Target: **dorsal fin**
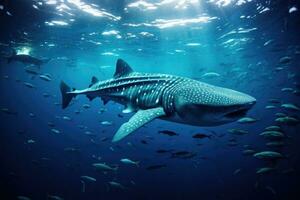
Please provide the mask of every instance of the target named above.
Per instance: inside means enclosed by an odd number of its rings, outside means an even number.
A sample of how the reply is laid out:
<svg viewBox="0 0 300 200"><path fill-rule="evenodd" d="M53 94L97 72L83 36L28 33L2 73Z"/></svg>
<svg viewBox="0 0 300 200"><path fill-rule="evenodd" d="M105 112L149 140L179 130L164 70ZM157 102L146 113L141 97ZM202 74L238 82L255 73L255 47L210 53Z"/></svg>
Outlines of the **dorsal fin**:
<svg viewBox="0 0 300 200"><path fill-rule="evenodd" d="M91 80L91 84L88 86L90 87L96 83L99 82L98 78L94 76L93 76Z"/></svg>
<svg viewBox="0 0 300 200"><path fill-rule="evenodd" d="M122 59L118 59L116 65L116 69L114 74L114 78L118 78L124 76L125 76L133 72L132 68L123 60Z"/></svg>

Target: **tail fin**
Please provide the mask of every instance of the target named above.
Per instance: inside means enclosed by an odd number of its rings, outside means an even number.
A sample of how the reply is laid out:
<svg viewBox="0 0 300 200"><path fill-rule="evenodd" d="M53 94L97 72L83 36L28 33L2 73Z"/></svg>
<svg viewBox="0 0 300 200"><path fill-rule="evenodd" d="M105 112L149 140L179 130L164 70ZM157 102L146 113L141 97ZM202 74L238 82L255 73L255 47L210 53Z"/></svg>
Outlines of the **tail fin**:
<svg viewBox="0 0 300 200"><path fill-rule="evenodd" d="M76 95L71 93L68 93L72 91L71 89L65 82L61 81L60 86L60 88L62 96L62 108L64 109L69 105L71 101Z"/></svg>

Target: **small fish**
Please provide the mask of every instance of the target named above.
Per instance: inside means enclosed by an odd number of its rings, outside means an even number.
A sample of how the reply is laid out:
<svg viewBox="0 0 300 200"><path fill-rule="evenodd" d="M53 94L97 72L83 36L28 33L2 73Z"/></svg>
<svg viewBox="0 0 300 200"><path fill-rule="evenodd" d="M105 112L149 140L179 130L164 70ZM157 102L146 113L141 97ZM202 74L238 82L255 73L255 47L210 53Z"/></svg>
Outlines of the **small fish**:
<svg viewBox="0 0 300 200"><path fill-rule="evenodd" d="M283 124L290 125L295 125L299 124L300 121L297 119L293 117L287 116L283 117L280 117L275 119L275 121Z"/></svg>
<svg viewBox="0 0 300 200"><path fill-rule="evenodd" d="M273 109L277 107L272 105L268 105L264 108L267 109Z"/></svg>
<svg viewBox="0 0 300 200"><path fill-rule="evenodd" d="M147 144L149 143L145 140L141 140L141 143L143 144Z"/></svg>
<svg viewBox="0 0 300 200"><path fill-rule="evenodd" d="M100 108L98 113L101 114L105 112L106 111L108 110L105 108Z"/></svg>
<svg viewBox="0 0 300 200"><path fill-rule="evenodd" d="M35 143L35 141L31 139L27 140L28 145L29 144L31 144Z"/></svg>
<svg viewBox="0 0 300 200"><path fill-rule="evenodd" d="M96 134L89 131L85 131L84 134L90 136L96 136Z"/></svg>
<svg viewBox="0 0 300 200"><path fill-rule="evenodd" d="M111 125L114 124L110 121L101 121L100 123L103 125Z"/></svg>
<svg viewBox="0 0 300 200"><path fill-rule="evenodd" d="M6 114L13 115L17 115L18 113L14 111L12 111L7 108L1 108L1 111Z"/></svg>
<svg viewBox="0 0 300 200"><path fill-rule="evenodd" d="M257 152L252 149L245 149L244 151L243 149L243 153L242 151L243 155L252 155Z"/></svg>
<svg viewBox="0 0 300 200"><path fill-rule="evenodd" d="M218 73L214 72L208 72L204 74L200 77L203 78L216 78L222 76Z"/></svg>
<svg viewBox="0 0 300 200"><path fill-rule="evenodd" d="M50 94L46 93L43 93L43 97L47 98L50 97Z"/></svg>
<svg viewBox="0 0 300 200"><path fill-rule="evenodd" d="M126 164L139 166L139 161L133 161L127 158L124 158L120 160L122 163Z"/></svg>
<svg viewBox="0 0 300 200"><path fill-rule="evenodd" d="M92 178L94 177L84 175L84 176L79 177L84 181L91 182L96 182L96 178Z"/></svg>
<svg viewBox="0 0 300 200"><path fill-rule="evenodd" d="M147 167L146 169L149 170L155 170L160 169L166 167L166 165L164 164L160 164L156 165L152 165Z"/></svg>
<svg viewBox="0 0 300 200"><path fill-rule="evenodd" d="M239 144L235 141L230 141L226 144L229 146L237 146Z"/></svg>
<svg viewBox="0 0 300 200"><path fill-rule="evenodd" d="M278 117L284 117L288 115L284 113L283 113L275 113L275 116Z"/></svg>
<svg viewBox="0 0 300 200"><path fill-rule="evenodd" d="M298 11L298 8L294 6L293 5L290 9L289 7L289 13L292 13Z"/></svg>
<svg viewBox="0 0 300 200"><path fill-rule="evenodd" d="M264 46L267 46L273 42L274 40L271 39L267 41L264 43Z"/></svg>
<svg viewBox="0 0 300 200"><path fill-rule="evenodd" d="M87 127L83 125L78 125L78 128L81 129L87 129Z"/></svg>
<svg viewBox="0 0 300 200"><path fill-rule="evenodd" d="M126 189L123 185L115 181L111 181L107 183L109 184L109 185L115 188L124 190L125 189Z"/></svg>
<svg viewBox="0 0 300 200"><path fill-rule="evenodd" d="M259 120L249 117L244 117L240 119L236 122L241 123L253 123Z"/></svg>
<svg viewBox="0 0 300 200"><path fill-rule="evenodd" d="M266 167L262 167L264 168L259 168L256 172L256 174L265 174L270 172L274 170L274 168Z"/></svg>
<svg viewBox="0 0 300 200"><path fill-rule="evenodd" d="M54 200L65 200L63 198L56 195L47 195L47 199Z"/></svg>
<svg viewBox="0 0 300 200"><path fill-rule="evenodd" d="M157 132L163 134L170 136L177 136L178 134L176 132L168 130L162 130Z"/></svg>
<svg viewBox="0 0 300 200"><path fill-rule="evenodd" d="M282 88L281 91L284 92L291 92L295 89L291 88Z"/></svg>
<svg viewBox="0 0 300 200"><path fill-rule="evenodd" d="M264 187L268 190L275 196L277 195L276 191L270 186L268 186Z"/></svg>
<svg viewBox="0 0 300 200"><path fill-rule="evenodd" d="M146 135L145 138L152 140L154 139L152 136Z"/></svg>
<svg viewBox="0 0 300 200"><path fill-rule="evenodd" d="M267 131L279 131L282 129L278 126L269 126L264 129Z"/></svg>
<svg viewBox="0 0 300 200"><path fill-rule="evenodd" d="M281 71L285 69L286 68L280 67L276 67L275 70L275 71L279 72L277 71Z"/></svg>
<svg viewBox="0 0 300 200"><path fill-rule="evenodd" d="M272 98L268 100L270 103L280 103L281 101L279 99L275 98Z"/></svg>
<svg viewBox="0 0 300 200"><path fill-rule="evenodd" d="M266 143L266 146L271 147L281 147L285 145L285 143L281 141L274 141Z"/></svg>
<svg viewBox="0 0 300 200"><path fill-rule="evenodd" d="M273 139L280 139L285 137L285 136L282 132L278 131L265 131L260 134L260 135L266 138Z"/></svg>
<svg viewBox="0 0 300 200"><path fill-rule="evenodd" d="M249 132L245 130L239 129L231 129L227 130L227 131L233 134L240 135L248 134Z"/></svg>
<svg viewBox="0 0 300 200"><path fill-rule="evenodd" d="M43 157L39 160L46 161L50 161L52 159L45 157Z"/></svg>
<svg viewBox="0 0 300 200"><path fill-rule="evenodd" d="M24 85L29 88L36 88L36 86L30 83L26 82L24 82Z"/></svg>
<svg viewBox="0 0 300 200"><path fill-rule="evenodd" d="M24 196L17 196L17 199L20 200L31 200L31 198Z"/></svg>
<svg viewBox="0 0 300 200"><path fill-rule="evenodd" d="M91 107L90 106L89 104L85 104L84 103L83 108L87 109Z"/></svg>
<svg viewBox="0 0 300 200"><path fill-rule="evenodd" d="M49 127L55 127L55 124L53 122L49 122L47 123Z"/></svg>
<svg viewBox="0 0 300 200"><path fill-rule="evenodd" d="M130 182L132 185L136 185L136 183L132 180Z"/></svg>
<svg viewBox="0 0 300 200"><path fill-rule="evenodd" d="M49 76L45 75L40 75L39 77L43 80L48 81L48 82L52 80Z"/></svg>
<svg viewBox="0 0 300 200"><path fill-rule="evenodd" d="M103 142L108 140L108 138L107 137L104 137L100 138L100 142L101 140Z"/></svg>
<svg viewBox="0 0 300 200"><path fill-rule="evenodd" d="M297 75L294 73L288 72L288 79L291 79L295 77Z"/></svg>
<svg viewBox="0 0 300 200"><path fill-rule="evenodd" d="M287 109L296 111L300 111L300 108L297 106L293 104L289 103L287 104L282 104L281 107Z"/></svg>
<svg viewBox="0 0 300 200"><path fill-rule="evenodd" d="M281 57L279 61L279 63L283 64L287 64L291 62L292 58L288 56L283 56L285 57Z"/></svg>
<svg viewBox="0 0 300 200"><path fill-rule="evenodd" d="M80 153L80 149L79 148L67 147L65 149L64 147L64 152L73 153Z"/></svg>
<svg viewBox="0 0 300 200"><path fill-rule="evenodd" d="M8 11L6 11L6 14L9 16L14 16Z"/></svg>
<svg viewBox="0 0 300 200"><path fill-rule="evenodd" d="M172 151L170 150L168 150L160 149L155 152L160 153L167 153Z"/></svg>
<svg viewBox="0 0 300 200"><path fill-rule="evenodd" d="M116 167L112 167L104 163L95 163L91 165L97 170L102 171L117 171L118 169L117 165Z"/></svg>
<svg viewBox="0 0 300 200"><path fill-rule="evenodd" d="M294 95L300 96L300 90L299 89L295 89L293 92Z"/></svg>
<svg viewBox="0 0 300 200"><path fill-rule="evenodd" d="M26 72L33 75L39 75L39 71L36 70L38 69L31 67L33 66L29 66L24 68L25 72Z"/></svg>
<svg viewBox="0 0 300 200"><path fill-rule="evenodd" d="M241 171L240 167L239 169L236 169L233 173L233 175L236 175L240 173Z"/></svg>
<svg viewBox="0 0 300 200"><path fill-rule="evenodd" d="M192 138L198 139L209 138L210 140L211 136L212 135L209 135L201 133L198 133L192 136Z"/></svg>
<svg viewBox="0 0 300 200"><path fill-rule="evenodd" d="M268 160L274 160L283 158L283 155L280 153L272 151L264 151L256 153L253 156L259 159Z"/></svg>
<svg viewBox="0 0 300 200"><path fill-rule="evenodd" d="M71 121L71 118L67 116L63 116L63 119L67 121Z"/></svg>
<svg viewBox="0 0 300 200"><path fill-rule="evenodd" d="M191 158L197 155L196 154L196 153L185 151L179 151L172 153L171 159L172 158L182 158L184 159Z"/></svg>
<svg viewBox="0 0 300 200"><path fill-rule="evenodd" d="M52 128L51 131L52 132L56 134L58 134L62 132L56 129Z"/></svg>

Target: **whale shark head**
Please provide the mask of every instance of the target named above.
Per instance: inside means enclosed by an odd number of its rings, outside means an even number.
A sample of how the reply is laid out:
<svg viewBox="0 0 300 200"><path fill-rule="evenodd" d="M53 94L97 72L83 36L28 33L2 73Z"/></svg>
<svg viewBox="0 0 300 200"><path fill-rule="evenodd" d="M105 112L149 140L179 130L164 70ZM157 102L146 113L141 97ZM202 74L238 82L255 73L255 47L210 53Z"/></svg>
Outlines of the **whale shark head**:
<svg viewBox="0 0 300 200"><path fill-rule="evenodd" d="M174 106L177 114L181 120L188 124L200 126L212 126L219 125L235 121L242 117L244 117L249 109L256 103L256 99L246 94L240 92L225 88L213 86L205 83L199 82L192 82L194 83L184 84L178 91L174 97Z"/></svg>

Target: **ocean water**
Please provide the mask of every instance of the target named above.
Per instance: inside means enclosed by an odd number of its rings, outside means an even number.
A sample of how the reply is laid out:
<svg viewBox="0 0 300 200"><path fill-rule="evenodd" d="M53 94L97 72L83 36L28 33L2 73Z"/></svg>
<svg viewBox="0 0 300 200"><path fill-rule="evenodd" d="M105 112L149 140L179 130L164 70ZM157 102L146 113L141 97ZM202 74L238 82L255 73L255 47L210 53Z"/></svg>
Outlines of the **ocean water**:
<svg viewBox="0 0 300 200"><path fill-rule="evenodd" d="M15 199L63 199L67 200L126 199L150 200L169 199L208 199L241 200L254 199L299 200L300 137L299 133L300 87L299 77L300 49L300 1L286 0L263 1L255 0L114 0L5 0L0 2L0 86L1 90L0 107L0 159L0 199L6 200ZM122 114L123 106L110 100L105 106L99 97L91 101L83 95L77 96L65 110L61 106L62 99L59 85L62 80L73 88L82 89L89 87L93 75L101 81L112 78L118 58L125 60L136 72L159 73L186 77L249 94L256 99L256 104L248 111L246 119L218 126L205 127L193 126L155 119L118 142L112 143L112 138L122 124L128 121L134 113ZM50 61L39 66L8 59L14 53ZM260 136L268 126L278 126L280 136ZM94 163L105 163L113 169L108 171L96 170ZM276 154L278 158L259 158L258 153L267 151ZM132 160L135 164L120 162L126 158Z"/></svg>

